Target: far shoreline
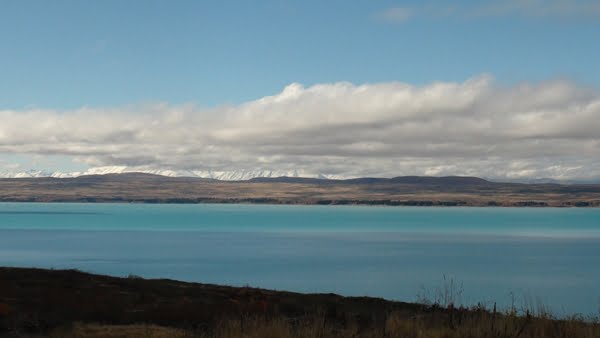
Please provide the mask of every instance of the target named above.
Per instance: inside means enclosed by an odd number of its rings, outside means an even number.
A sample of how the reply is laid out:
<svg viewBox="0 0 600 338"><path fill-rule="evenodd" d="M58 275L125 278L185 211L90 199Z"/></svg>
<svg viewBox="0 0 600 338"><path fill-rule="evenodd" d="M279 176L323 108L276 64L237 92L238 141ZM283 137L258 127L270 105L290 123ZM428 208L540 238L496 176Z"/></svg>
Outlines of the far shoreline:
<svg viewBox="0 0 600 338"><path fill-rule="evenodd" d="M518 202L511 204L504 203L484 204L472 204L441 201L366 201L362 202L358 201L349 203L345 201L338 203L335 201L318 201L313 203L305 202L292 202L288 201L272 202L237 200L238 199L213 201L208 200L196 201L184 201L154 200L156 199L144 200L89 200L12 200L0 199L0 203L9 204L99 204L118 204L125 205L129 204L148 205L256 205L279 206L311 206L334 207L371 207L400 208L498 208L563 209L593 209L600 208L600 203L590 202L583 204L549 204L544 202L532 201Z"/></svg>
<svg viewBox="0 0 600 338"><path fill-rule="evenodd" d="M600 207L600 184L565 185L549 184L497 183L474 177L426 177L364 178L348 180L330 180L286 177L253 179L245 181L222 181L196 178L172 177L135 173L61 178L34 178L0 179L0 202L59 202L84 203L200 204L245 204L300 205L399 206L422 207Z"/></svg>

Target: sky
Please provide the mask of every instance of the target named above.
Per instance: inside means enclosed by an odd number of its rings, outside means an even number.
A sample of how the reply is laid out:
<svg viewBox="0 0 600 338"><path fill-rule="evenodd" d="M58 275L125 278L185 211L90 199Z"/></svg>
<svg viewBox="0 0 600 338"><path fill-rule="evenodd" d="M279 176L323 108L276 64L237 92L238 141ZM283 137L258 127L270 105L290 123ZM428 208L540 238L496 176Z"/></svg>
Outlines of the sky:
<svg viewBox="0 0 600 338"><path fill-rule="evenodd" d="M468 175L507 180L544 178L600 181L600 43L600 1L576 0L439 1L95 1L23 1L0 1L0 176L31 170L83 172L97 168L116 167L134 170L169 170L186 173L269 170L335 177L422 175Z"/></svg>

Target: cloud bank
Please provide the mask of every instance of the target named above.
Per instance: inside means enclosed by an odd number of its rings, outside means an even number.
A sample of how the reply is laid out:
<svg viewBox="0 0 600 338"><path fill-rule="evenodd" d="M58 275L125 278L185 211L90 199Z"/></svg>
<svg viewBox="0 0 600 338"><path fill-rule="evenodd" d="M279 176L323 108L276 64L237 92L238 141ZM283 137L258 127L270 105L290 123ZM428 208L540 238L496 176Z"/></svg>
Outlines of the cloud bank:
<svg viewBox="0 0 600 338"><path fill-rule="evenodd" d="M285 172L295 171L307 175L325 174L339 177L417 175L471 175L500 179L541 178L570 179L600 179L600 91L565 81L554 81L503 86L496 84L490 76L482 75L460 83L439 82L418 86L400 82L378 83L357 85L345 82L322 84L305 87L297 83L290 84L277 94L238 105L205 109L192 105L158 104L109 108L84 108L67 111L38 109L18 110L0 110L0 153L69 156L92 167L116 166L144 170L213 171L251 171L263 168Z"/></svg>

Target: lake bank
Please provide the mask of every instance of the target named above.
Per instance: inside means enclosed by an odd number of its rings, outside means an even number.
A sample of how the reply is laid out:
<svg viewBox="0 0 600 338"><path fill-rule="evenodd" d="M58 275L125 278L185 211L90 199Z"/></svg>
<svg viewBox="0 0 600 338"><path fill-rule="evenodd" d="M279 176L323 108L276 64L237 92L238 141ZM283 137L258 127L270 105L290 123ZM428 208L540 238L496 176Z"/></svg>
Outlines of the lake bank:
<svg viewBox="0 0 600 338"><path fill-rule="evenodd" d="M600 325L591 318L571 318L558 321L538 308L524 309L524 312L503 312L483 307L461 308L445 304L430 305L400 302L368 297L344 297L333 294L307 294L251 288L182 282L164 279L147 280L134 276L122 278L91 274L73 270L55 270L12 268L0 268L0 331L16 337L39 334L69 337L88 332L90 336L119 336L119 332L141 332L148 336L180 336L228 337L241 336L319 337L373 337L385 335L389 337L413 336L434 337L443 334L448 337L562 337L566 336L597 337L600 332Z"/></svg>

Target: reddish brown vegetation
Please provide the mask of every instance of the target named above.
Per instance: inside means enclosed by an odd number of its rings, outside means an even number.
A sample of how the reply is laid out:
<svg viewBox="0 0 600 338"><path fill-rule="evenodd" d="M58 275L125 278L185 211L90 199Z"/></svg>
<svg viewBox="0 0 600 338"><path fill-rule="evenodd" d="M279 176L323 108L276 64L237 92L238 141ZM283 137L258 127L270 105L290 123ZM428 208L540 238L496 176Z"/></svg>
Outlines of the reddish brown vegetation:
<svg viewBox="0 0 600 338"><path fill-rule="evenodd" d="M88 274L71 270L56 270L0 268L0 335L9 334L15 336L43 334L58 337L190 337L194 336L219 338L234 337L421 337L513 337L600 337L600 323L580 318L557 320L543 312L519 315L515 312L501 313L480 307L468 309L452 306L453 288L448 289L447 305L425 305L388 301L381 299L362 297L343 297L331 294L304 294L181 282L169 280L146 280L138 277L120 278Z"/></svg>

